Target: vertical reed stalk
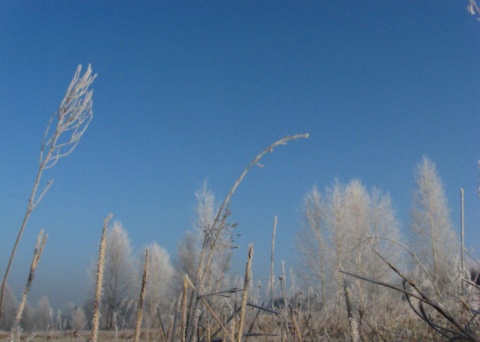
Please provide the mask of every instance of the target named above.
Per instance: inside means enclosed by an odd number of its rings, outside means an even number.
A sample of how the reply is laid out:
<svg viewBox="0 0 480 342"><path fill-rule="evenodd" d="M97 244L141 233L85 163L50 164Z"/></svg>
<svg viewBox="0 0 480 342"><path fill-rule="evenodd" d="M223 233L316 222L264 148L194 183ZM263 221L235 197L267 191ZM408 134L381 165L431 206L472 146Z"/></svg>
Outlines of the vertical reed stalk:
<svg viewBox="0 0 480 342"><path fill-rule="evenodd" d="M111 219L113 215L109 214L104 221L100 243L98 261L97 266L96 281L95 296L93 316L92 323L92 331L91 342L97 342L98 340L99 320L100 316L101 298L103 282L104 270L105 255L106 245L106 232L108 224Z"/></svg>
<svg viewBox="0 0 480 342"><path fill-rule="evenodd" d="M350 336L351 342L360 342L360 338L358 322L356 321L354 317L353 310L350 299L350 291L347 286L344 275L343 277L344 281L343 289L344 287L344 293L347 310L349 326Z"/></svg>
<svg viewBox="0 0 480 342"><path fill-rule="evenodd" d="M173 328L173 324L174 320L173 317L172 317L169 322L169 323L165 337L164 341L167 342L171 333L172 333L172 337L174 334L172 332Z"/></svg>
<svg viewBox="0 0 480 342"><path fill-rule="evenodd" d="M234 316L233 318L230 325L230 335L228 340L231 342L236 342L235 337L235 328L236 330L235 324L236 320ZM228 339L226 338L225 338L226 340Z"/></svg>
<svg viewBox="0 0 480 342"><path fill-rule="evenodd" d="M142 281L140 294L138 306L137 318L136 322L135 329L134 341L137 342L139 341L141 329L142 319L143 309L143 305L145 293L146 285L148 274L148 249L146 249L145 256L145 263L144 265Z"/></svg>
<svg viewBox="0 0 480 342"><path fill-rule="evenodd" d="M465 270L464 259L464 189L462 188L460 189L461 199L461 248L461 272L463 278ZM463 284L462 282L462 286L463 288Z"/></svg>
<svg viewBox="0 0 480 342"><path fill-rule="evenodd" d="M188 284L188 275L184 275L183 287L182 306L181 327L181 342L185 342L186 338L186 334L187 316L187 304Z"/></svg>
<svg viewBox="0 0 480 342"><path fill-rule="evenodd" d="M237 338L237 342L241 342L243 335L243 328L248 295L248 289L250 284L251 278L251 266L253 257L253 253L254 249L252 244L250 244L248 253L245 273L244 286L242 294L242 298L240 315L238 333Z"/></svg>
<svg viewBox="0 0 480 342"><path fill-rule="evenodd" d="M275 310L274 301L274 282L275 278L274 271L274 254L275 242L277 223L277 216L275 216L274 219L273 231L272 235L271 250L271 254L270 275L270 300L271 308Z"/></svg>

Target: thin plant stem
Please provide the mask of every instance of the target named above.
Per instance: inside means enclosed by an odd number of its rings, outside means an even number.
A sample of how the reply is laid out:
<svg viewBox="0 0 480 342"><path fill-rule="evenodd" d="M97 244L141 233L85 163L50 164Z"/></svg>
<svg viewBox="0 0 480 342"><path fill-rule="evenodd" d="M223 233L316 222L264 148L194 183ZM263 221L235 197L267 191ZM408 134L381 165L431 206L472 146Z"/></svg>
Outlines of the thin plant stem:
<svg viewBox="0 0 480 342"><path fill-rule="evenodd" d="M350 291L345 280L345 278L343 275L343 279L344 283L343 286L346 305L349 325L350 337L351 342L358 342L360 341L358 322L355 320L353 312L352 303L351 305Z"/></svg>
<svg viewBox="0 0 480 342"><path fill-rule="evenodd" d="M135 329L134 341L137 342L139 341L141 329L142 319L143 309L143 305L147 280L148 274L148 249L146 249L145 256L145 263L144 265L142 281L140 295L138 307L137 318L136 322Z"/></svg>
<svg viewBox="0 0 480 342"><path fill-rule="evenodd" d="M231 320L230 329L229 341L232 342L236 342L235 339L235 327L236 329L235 324L235 318Z"/></svg>
<svg viewBox="0 0 480 342"><path fill-rule="evenodd" d="M272 236L271 249L271 253L270 274L270 304L272 309L275 309L274 304L274 283L275 279L274 270L274 256L275 242L277 223L277 216L274 217L274 222Z"/></svg>
<svg viewBox="0 0 480 342"><path fill-rule="evenodd" d="M462 188L460 189L461 201L461 248L460 252L461 260L461 267L462 277L464 276L465 272L464 253L464 189ZM462 284L462 288L463 290L463 286Z"/></svg>
<svg viewBox="0 0 480 342"><path fill-rule="evenodd" d="M252 244L250 244L247 259L244 282L244 289L243 287L241 306L239 324L237 339L237 342L241 342L243 334L243 329L245 317L245 313L247 302L248 294L248 290L251 279L251 268L253 256L254 249Z"/></svg>
<svg viewBox="0 0 480 342"><path fill-rule="evenodd" d="M187 313L187 304L188 284L188 275L184 275L183 286L182 306L181 333L181 342L185 342L186 336Z"/></svg>
<svg viewBox="0 0 480 342"><path fill-rule="evenodd" d="M30 291L38 264L44 248L48 235L44 235L43 229L38 233L36 244L28 278L23 292L22 294L22 298L18 307L15 318L12 328L10 338L11 341L21 340L19 335L21 331L20 323L27 300L28 295Z"/></svg>

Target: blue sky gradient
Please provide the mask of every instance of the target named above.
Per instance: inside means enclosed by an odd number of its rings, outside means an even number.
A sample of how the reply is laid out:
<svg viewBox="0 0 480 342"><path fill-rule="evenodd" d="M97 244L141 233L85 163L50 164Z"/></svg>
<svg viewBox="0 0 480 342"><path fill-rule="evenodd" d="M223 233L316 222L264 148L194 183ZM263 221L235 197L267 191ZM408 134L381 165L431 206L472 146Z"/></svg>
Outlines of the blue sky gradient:
<svg viewBox="0 0 480 342"><path fill-rule="evenodd" d="M124 224L136 253L155 240L174 256L178 240L194 221L195 193L205 178L220 202L251 159L272 142L286 135L310 132L310 138L282 146L263 159L264 169L253 168L231 201L232 220L240 224L234 268L241 271L249 242L255 243L254 276L262 278L268 272L270 239L274 215L278 215L277 266L285 259L287 267L295 267L295 235L300 225L302 197L315 183L322 190L336 178L345 182L358 177L368 188L377 187L390 194L403 230L407 227L413 187L413 169L425 154L434 161L444 182L456 227L459 221L459 188L465 188L467 245L476 249L480 241L478 183L480 108L479 85L480 23L466 12L467 1L274 1L143 2L93 1L0 1L0 100L1 212L0 269L2 273L25 211L37 169L40 141L49 118L59 105L78 64L91 64L98 77L94 84L94 119L75 152L46 173L43 180L54 179L54 184L31 218L18 252L10 282L19 294L25 281L38 229L45 229L49 237L32 290L32 302L44 293L57 308L70 300L82 303L89 287L86 270L96 254L104 216L111 212Z"/></svg>

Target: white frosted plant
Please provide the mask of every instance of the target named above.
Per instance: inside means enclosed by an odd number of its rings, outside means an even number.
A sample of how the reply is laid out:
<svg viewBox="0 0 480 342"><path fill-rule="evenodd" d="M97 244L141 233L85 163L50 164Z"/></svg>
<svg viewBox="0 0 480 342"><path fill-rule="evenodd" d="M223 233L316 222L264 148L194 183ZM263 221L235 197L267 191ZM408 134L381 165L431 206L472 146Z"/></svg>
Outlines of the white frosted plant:
<svg viewBox="0 0 480 342"><path fill-rule="evenodd" d="M425 266L430 278L434 280L436 286L443 288L453 282L459 270L459 240L457 237L450 218L450 210L448 206L443 184L437 172L435 164L428 157L423 157L422 161L416 166L415 173L416 189L414 194L410 225L413 235L412 244L412 248L420 260Z"/></svg>
<svg viewBox="0 0 480 342"><path fill-rule="evenodd" d="M53 180L49 180L43 189L39 192L40 185L43 173L48 169L53 167L61 158L71 154L81 139L93 117L92 106L92 98L93 92L90 87L96 77L92 72L90 65L81 77L81 66L78 67L63 99L57 111L52 115L46 129L41 146L38 170L28 202L27 209L12 250L10 256L3 278L0 294L0 320L2 315L2 306L7 280L14 258L16 251L31 214L37 206L53 183Z"/></svg>

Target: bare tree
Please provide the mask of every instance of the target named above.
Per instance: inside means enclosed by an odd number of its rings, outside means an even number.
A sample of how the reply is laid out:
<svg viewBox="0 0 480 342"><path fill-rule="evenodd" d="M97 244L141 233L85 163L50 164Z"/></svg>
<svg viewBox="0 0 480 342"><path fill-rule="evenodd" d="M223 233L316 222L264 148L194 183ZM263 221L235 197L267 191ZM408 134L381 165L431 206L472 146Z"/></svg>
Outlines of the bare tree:
<svg viewBox="0 0 480 342"><path fill-rule="evenodd" d="M103 290L101 311L102 313L103 325L108 329L113 329L117 325L124 324L127 318L129 311L129 305L135 294L136 276L130 241L126 232L120 222L116 221L111 229L108 230L106 240ZM96 270L93 266L90 270L93 280Z"/></svg>
<svg viewBox="0 0 480 342"><path fill-rule="evenodd" d="M79 306L78 306L73 309L70 319L69 317L69 319L68 323L71 328L72 329L78 331L85 329L87 325L87 318L85 312L83 308Z"/></svg>
<svg viewBox="0 0 480 342"><path fill-rule="evenodd" d="M411 230L413 234L411 246L438 286L446 282L451 283L455 274L458 274L459 243L452 225L450 218L450 212L444 190L444 186L437 172L435 164L428 157L423 157L421 162L416 166L415 173L416 189L414 194L410 225Z"/></svg>
<svg viewBox="0 0 480 342"><path fill-rule="evenodd" d="M168 306L171 303L173 295L173 290L172 286L174 271L168 252L156 243L152 243L148 248L148 259L149 274L147 281L144 303L144 317L150 327L160 327L159 323L158 314L161 314Z"/></svg>
<svg viewBox="0 0 480 342"><path fill-rule="evenodd" d="M303 265L300 269L303 279L309 280L309 284L321 290L323 300L336 299L343 296L343 277L338 271L342 269L351 270L385 280L389 276L388 267L377 258L373 252L372 248L396 261L399 255L394 249L391 242L383 238L398 239L398 226L391 205L390 198L378 190L374 190L369 193L359 180L354 180L343 186L339 181L335 182L332 188L328 189L323 199L315 186L305 197L303 208L304 225L298 236L298 244Z"/></svg>

